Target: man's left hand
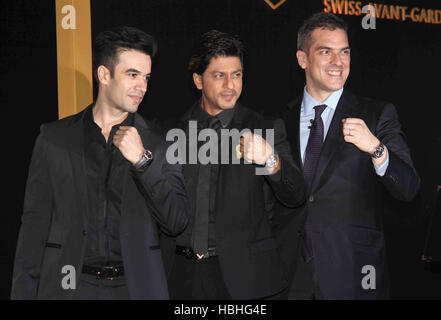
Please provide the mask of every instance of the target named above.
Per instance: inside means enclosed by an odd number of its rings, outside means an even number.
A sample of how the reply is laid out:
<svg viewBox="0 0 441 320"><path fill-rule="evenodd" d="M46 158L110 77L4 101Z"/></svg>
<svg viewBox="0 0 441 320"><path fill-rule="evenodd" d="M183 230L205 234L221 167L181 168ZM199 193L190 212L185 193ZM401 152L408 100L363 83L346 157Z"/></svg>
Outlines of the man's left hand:
<svg viewBox="0 0 441 320"><path fill-rule="evenodd" d="M371 132L365 123L362 119L354 118L347 118L342 120L343 124L343 132L344 140L355 145L358 149L362 151L370 154L374 153L380 142Z"/></svg>
<svg viewBox="0 0 441 320"><path fill-rule="evenodd" d="M343 135L346 142L354 144L358 149L369 154L373 154L376 150L380 143L380 142L371 132L365 123L362 119L354 118L347 118L342 120L343 124ZM371 160L378 166L380 166L385 162L387 158L387 147L382 157Z"/></svg>
<svg viewBox="0 0 441 320"><path fill-rule="evenodd" d="M140 160L142 156L145 151L141 138L136 128L131 126L120 126L113 138L113 143L120 151L125 158L134 165Z"/></svg>

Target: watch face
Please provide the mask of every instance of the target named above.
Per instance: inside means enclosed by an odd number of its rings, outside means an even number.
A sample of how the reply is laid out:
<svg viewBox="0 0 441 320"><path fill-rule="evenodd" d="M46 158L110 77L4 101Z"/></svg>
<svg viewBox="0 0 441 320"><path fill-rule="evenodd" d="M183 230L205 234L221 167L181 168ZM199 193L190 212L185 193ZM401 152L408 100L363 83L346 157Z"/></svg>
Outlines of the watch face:
<svg viewBox="0 0 441 320"><path fill-rule="evenodd" d="M379 158L383 155L384 151L384 146L381 142L380 144L372 155L373 158Z"/></svg>
<svg viewBox="0 0 441 320"><path fill-rule="evenodd" d="M152 154L150 150L146 150L146 152L144 154L145 157L148 161L152 159Z"/></svg>
<svg viewBox="0 0 441 320"><path fill-rule="evenodd" d="M276 159L275 155L271 155L267 160L266 162L266 166L269 168L273 168L276 164L277 163L277 159Z"/></svg>

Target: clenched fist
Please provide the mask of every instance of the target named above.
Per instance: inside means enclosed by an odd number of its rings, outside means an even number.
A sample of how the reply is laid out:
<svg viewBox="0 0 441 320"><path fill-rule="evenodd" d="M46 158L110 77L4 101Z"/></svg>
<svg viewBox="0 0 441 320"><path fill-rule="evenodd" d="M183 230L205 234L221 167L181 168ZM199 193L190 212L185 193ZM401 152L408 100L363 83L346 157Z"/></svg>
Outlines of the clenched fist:
<svg viewBox="0 0 441 320"><path fill-rule="evenodd" d="M242 136L240 140L240 149L246 161L260 165L266 165L267 160L273 153L273 149L269 143L260 135L249 132L245 132ZM271 175L272 174L278 171L280 167L280 161L277 156L277 165L273 168L269 169Z"/></svg>
<svg viewBox="0 0 441 320"><path fill-rule="evenodd" d="M125 158L134 165L140 160L145 151L141 138L136 128L131 126L120 126L113 138L113 143L120 151Z"/></svg>
<svg viewBox="0 0 441 320"><path fill-rule="evenodd" d="M343 127L343 132L344 140L355 145L358 149L362 151L370 154L374 153L380 142L371 132L365 123L362 119L354 118L348 118L342 119ZM386 161L387 155L387 148L386 151L382 157L377 159L373 159L374 163L378 165L382 164Z"/></svg>

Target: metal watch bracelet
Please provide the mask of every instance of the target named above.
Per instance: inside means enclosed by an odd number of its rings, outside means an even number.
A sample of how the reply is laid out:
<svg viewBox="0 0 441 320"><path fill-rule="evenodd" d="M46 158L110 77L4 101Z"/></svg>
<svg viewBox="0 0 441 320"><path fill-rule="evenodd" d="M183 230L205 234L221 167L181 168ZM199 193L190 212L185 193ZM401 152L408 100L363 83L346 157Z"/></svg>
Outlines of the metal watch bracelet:
<svg viewBox="0 0 441 320"><path fill-rule="evenodd" d="M370 155L372 158L377 159L383 156L385 149L385 148L384 144L380 141L380 143L377 147L375 151L371 154Z"/></svg>

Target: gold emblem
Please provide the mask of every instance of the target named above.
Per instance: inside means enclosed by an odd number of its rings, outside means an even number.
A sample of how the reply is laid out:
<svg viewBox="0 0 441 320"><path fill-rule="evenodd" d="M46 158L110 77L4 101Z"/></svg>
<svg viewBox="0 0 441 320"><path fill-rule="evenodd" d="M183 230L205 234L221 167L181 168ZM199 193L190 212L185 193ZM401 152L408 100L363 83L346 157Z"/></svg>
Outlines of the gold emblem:
<svg viewBox="0 0 441 320"><path fill-rule="evenodd" d="M239 144L235 146L237 147L235 149L236 153L236 157L237 159L241 159L243 156L241 151L240 150L240 144Z"/></svg>
<svg viewBox="0 0 441 320"><path fill-rule="evenodd" d="M287 1L285 0L281 0L275 4L270 0L263 0L274 10L275 10L279 7L284 3Z"/></svg>

